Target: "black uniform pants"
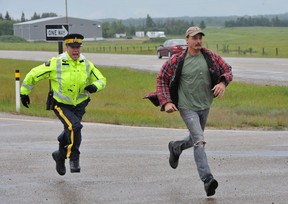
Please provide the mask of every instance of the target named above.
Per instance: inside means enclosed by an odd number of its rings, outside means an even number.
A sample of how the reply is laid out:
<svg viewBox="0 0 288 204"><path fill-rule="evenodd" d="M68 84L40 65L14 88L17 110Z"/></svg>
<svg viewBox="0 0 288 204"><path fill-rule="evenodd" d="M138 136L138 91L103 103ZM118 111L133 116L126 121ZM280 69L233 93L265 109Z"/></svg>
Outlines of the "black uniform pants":
<svg viewBox="0 0 288 204"><path fill-rule="evenodd" d="M79 148L80 148L81 141L82 139L81 130L83 126L81 123L82 118L85 113L85 108L88 104L90 100L89 98L76 106L68 105L56 102L54 107L54 111L56 115L60 120L64 126L64 129L62 133L58 136L59 146L59 150L65 158L69 158L73 160L79 159L80 152Z"/></svg>

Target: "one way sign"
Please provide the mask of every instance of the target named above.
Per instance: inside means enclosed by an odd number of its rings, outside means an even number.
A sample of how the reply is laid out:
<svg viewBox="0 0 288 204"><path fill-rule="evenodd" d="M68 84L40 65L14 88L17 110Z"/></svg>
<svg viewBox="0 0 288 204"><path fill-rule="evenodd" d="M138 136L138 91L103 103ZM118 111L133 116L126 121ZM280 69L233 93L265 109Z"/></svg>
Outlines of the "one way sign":
<svg viewBox="0 0 288 204"><path fill-rule="evenodd" d="M46 25L46 40L49 41L57 41L62 40L64 36L65 36L69 33L68 26L69 25Z"/></svg>

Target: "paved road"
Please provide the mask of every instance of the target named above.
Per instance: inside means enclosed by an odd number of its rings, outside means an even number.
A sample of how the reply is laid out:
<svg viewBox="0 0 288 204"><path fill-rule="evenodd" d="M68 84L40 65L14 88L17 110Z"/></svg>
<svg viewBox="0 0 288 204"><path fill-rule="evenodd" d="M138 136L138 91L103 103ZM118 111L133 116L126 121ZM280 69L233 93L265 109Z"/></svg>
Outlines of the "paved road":
<svg viewBox="0 0 288 204"><path fill-rule="evenodd" d="M183 203L208 204L230 203L237 204L249 203L286 204L288 188L288 144L287 139L288 131L248 131L226 130L206 130L206 137L207 144L206 149L211 168L220 185L215 196L211 198L206 198L202 184L198 177L194 164L192 151L185 151L181 156L179 167L175 170L169 167L167 145L169 141L181 138L187 134L186 130L157 128L131 127L92 123L84 123L81 162L82 169L80 174L73 174L69 172L64 176L59 176L55 170L55 165L51 155L57 146L56 137L63 127L58 120L0 113L0 156L1 160L0 199L0 204L33 203L85 203L115 204L124 203L152 203L179 204ZM286 84L288 59L282 59L224 58L233 66L235 80L246 80L256 82L270 82L282 84ZM153 56L125 55L87 54L86 56L99 66L120 66L157 72L165 59L160 60ZM5 58L34 60L45 61L56 54L52 52L32 52L0 51L0 57Z"/></svg>
<svg viewBox="0 0 288 204"><path fill-rule="evenodd" d="M288 85L288 59L254 58L223 58L233 67L234 81L244 81L263 84L271 84ZM105 66L114 66L127 67L135 69L151 71L158 72L161 66L167 58L159 59L155 56L147 55L130 55L108 54L102 54L84 53L86 57L92 60L96 65ZM43 62L58 54L53 52L29 51L25 52L21 51L6 51L0 50L0 58L22 59L29 60L37 60Z"/></svg>
<svg viewBox="0 0 288 204"><path fill-rule="evenodd" d="M139 203L172 204L241 204L245 203L266 204L286 204L288 188L288 144L287 139L288 131L248 131L226 130L206 130L207 153L214 175L219 182L219 187L215 196L207 198L204 192L203 185L196 172L192 151L185 151L181 156L179 166L176 170L169 167L168 160L168 150L167 145L169 141L181 138L187 134L186 130L178 129L173 129L120 126L94 123L84 123L83 134L83 142L81 148L81 174L73 174L69 172L64 176L59 176L55 170L55 164L52 159L51 154L57 146L56 137L63 127L58 120L0 113L0 162L1 177L0 182L0 204L20 204L42 203L57 204L61 203L84 204L88 203L111 204L135 204Z"/></svg>

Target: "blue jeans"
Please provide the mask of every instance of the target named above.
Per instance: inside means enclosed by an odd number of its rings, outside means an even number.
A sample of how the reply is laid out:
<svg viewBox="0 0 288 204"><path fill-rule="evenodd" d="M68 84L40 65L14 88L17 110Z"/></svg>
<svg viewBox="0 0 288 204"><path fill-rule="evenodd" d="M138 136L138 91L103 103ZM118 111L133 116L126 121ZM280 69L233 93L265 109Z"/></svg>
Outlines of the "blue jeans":
<svg viewBox="0 0 288 204"><path fill-rule="evenodd" d="M210 170L208 163L207 157L205 151L204 131L210 109L207 109L199 111L195 111L184 109L179 109L180 114L187 127L189 131L189 136L188 136L181 140L177 141L176 141L172 144L174 153L180 155L183 150L193 147L194 151L194 158L197 168L200 177L203 182L211 177L213 177Z"/></svg>

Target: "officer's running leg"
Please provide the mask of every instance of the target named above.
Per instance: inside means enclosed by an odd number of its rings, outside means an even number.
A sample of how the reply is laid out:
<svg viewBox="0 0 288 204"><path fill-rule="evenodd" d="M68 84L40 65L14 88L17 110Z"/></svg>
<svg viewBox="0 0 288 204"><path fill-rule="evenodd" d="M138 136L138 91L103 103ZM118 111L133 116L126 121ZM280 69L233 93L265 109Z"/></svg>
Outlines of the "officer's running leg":
<svg viewBox="0 0 288 204"><path fill-rule="evenodd" d="M56 115L60 119L64 126L64 134L59 138L57 139L61 139L59 140L61 146L61 141L65 143L67 145L64 147L66 154L66 158L70 158L70 169L72 173L76 172L80 172L79 157L80 153L79 149L81 142L81 128L83 127L79 119L74 113L73 108L62 106L58 106L56 105L54 110Z"/></svg>

